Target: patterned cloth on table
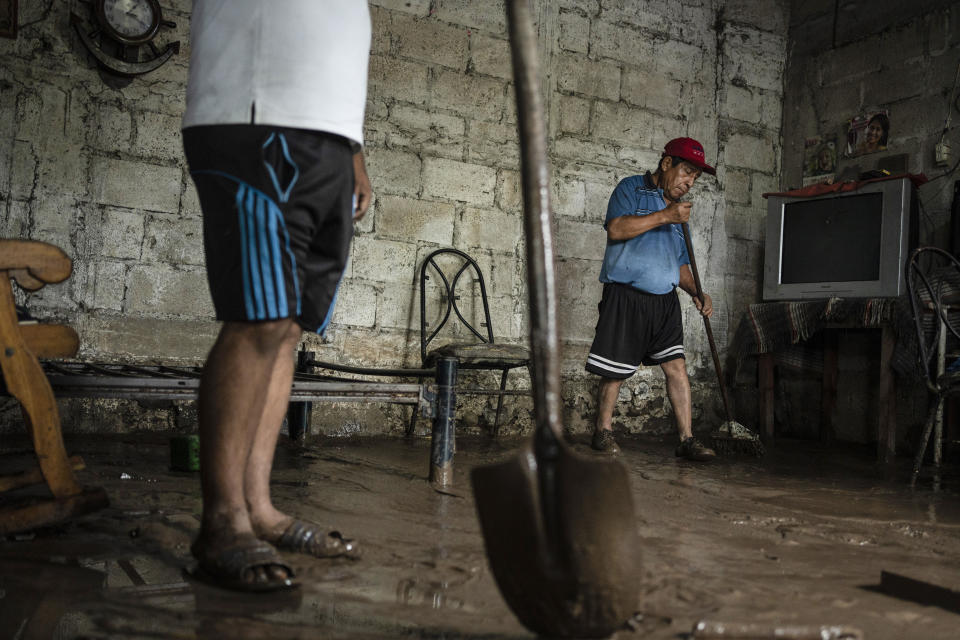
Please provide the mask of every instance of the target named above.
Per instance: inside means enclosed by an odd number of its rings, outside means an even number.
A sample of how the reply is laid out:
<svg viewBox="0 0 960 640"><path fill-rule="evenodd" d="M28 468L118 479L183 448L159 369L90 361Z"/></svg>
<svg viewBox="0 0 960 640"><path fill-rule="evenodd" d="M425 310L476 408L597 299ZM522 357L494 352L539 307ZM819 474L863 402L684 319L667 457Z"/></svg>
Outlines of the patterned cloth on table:
<svg viewBox="0 0 960 640"><path fill-rule="evenodd" d="M827 324L842 322L857 327L878 327L886 323L892 327L897 340L892 359L893 368L898 374L913 377L923 377L917 354L917 339L911 315L909 301L906 297L896 298L846 299L836 298L808 301L762 303L750 305L739 325L731 345L731 351L736 354L737 370L746 356L774 352L778 364L819 372L823 367L823 350L804 343Z"/></svg>

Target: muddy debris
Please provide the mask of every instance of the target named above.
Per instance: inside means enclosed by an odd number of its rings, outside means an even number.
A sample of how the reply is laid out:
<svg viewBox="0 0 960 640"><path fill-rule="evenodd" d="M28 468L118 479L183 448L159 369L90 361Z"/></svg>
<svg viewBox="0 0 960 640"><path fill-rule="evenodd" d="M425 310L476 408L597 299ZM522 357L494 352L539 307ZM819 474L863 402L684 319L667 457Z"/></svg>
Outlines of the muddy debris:
<svg viewBox="0 0 960 640"><path fill-rule="evenodd" d="M301 586L295 597L277 598L231 593L190 580L183 573L192 563L188 545L198 531L201 502L197 475L169 471L168 436L147 433L136 439L81 435L68 438L69 449L82 455L87 465L80 479L105 486L112 506L64 525L0 539L0 634L102 640L119 637L353 638L531 639L501 598L486 558L469 481L471 468L513 458L525 439L458 438L453 486L460 498L433 491L426 478L430 447L427 439L356 438L316 439L304 446L280 442L272 485L278 509L333 525L364 543L366 556L358 562L321 560L290 555ZM944 491L909 490L909 458L889 480L878 472L873 451L821 447L817 442L781 442L760 462L725 460L695 468L676 462L671 441L648 438L623 438L620 444L634 502L643 561L632 572L641 587L633 624L613 634L616 640L676 640L690 637L696 622L735 622L764 630L834 626L858 628L868 640L954 640L958 615L948 609L898 597L880 590L880 569L960 592L960 500L957 473L944 475ZM31 456L26 439L6 438L0 445L0 461ZM127 481L115 473L117 459L136 474ZM574 436L574 446L588 446L588 436Z"/></svg>

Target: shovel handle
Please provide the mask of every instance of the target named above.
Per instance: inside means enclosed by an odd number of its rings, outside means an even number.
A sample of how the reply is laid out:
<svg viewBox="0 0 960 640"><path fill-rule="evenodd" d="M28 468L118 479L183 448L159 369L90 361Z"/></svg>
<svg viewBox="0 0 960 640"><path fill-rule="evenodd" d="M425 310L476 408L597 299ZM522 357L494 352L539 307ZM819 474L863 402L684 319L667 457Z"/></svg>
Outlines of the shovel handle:
<svg viewBox="0 0 960 640"><path fill-rule="evenodd" d="M702 316L720 389L722 396L727 422L733 421L732 413L730 409L727 390L718 353L709 319L707 316ZM704 300L701 284L694 253L691 233L688 223L682 222L683 234L690 262L690 266L694 281L696 297L703 306Z"/></svg>
<svg viewBox="0 0 960 640"><path fill-rule="evenodd" d="M530 341L532 357L532 386L537 439L550 441L555 445L562 443L559 345L552 218L543 108L540 92L540 76L537 50L538 44L532 25L529 0L508 0L507 5L520 141L530 320Z"/></svg>

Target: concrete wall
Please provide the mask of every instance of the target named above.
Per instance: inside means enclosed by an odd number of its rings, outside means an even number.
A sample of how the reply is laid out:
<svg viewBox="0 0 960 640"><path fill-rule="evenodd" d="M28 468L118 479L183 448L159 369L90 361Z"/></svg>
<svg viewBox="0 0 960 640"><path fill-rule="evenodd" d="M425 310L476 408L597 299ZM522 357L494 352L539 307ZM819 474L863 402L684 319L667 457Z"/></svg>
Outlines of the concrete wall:
<svg viewBox="0 0 960 640"><path fill-rule="evenodd" d="M840 169L871 170L885 157L905 153L909 155L908 171L925 174L933 180L919 190L929 217L923 224L924 241L946 241L940 235L948 221L953 183L959 174L946 174L960 156L960 113L948 103L960 58L960 1L926 0L905 4L891 0L867 3L854 0L822 0L814 2L792 2L790 33L790 51L785 84L783 187L800 185L804 139L819 134L836 133L842 142L849 119L859 113L885 109L890 111L891 135L886 152L859 156L841 161ZM945 119L951 110L954 114L945 139L954 149L949 166L937 166L934 160L934 147L942 135Z"/></svg>
<svg viewBox="0 0 960 640"><path fill-rule="evenodd" d="M695 188L692 225L703 283L719 308L713 325L722 347L745 305L756 300L759 283L763 205L760 194L777 186L781 170L780 128L787 27L786 3L739 0L540 0L536 1L554 187L568 427L585 429L594 405L595 380L582 371L595 323L604 235L601 225L610 192L622 177L654 167L665 140L682 134L698 138L718 168L717 180L705 176ZM160 70L123 85L103 80L70 27L68 2L21 2L19 39L0 42L0 236L34 238L60 245L76 260L71 281L23 298L36 316L66 320L79 329L83 359L200 362L216 333L204 275L199 205L182 157L179 124L187 75L190 2L163 0L164 13L178 25L162 39L182 41L182 52ZM413 271L427 253L444 245L462 249L477 257L488 279L497 337L510 342L526 341L526 302L516 121L503 3L462 0L373 0L371 8L374 29L366 126L368 167L377 199L357 229L338 307L325 343L311 337L306 342L324 360L371 366L418 366L418 307ZM672 429L660 371L644 371L624 387L622 426L630 430ZM684 295L689 368L694 375L696 413L708 428L716 419L715 380L699 317ZM404 414L388 407L342 407L317 414L330 431L399 431ZM76 402L73 429L106 429L110 412ZM481 426L492 421L493 401L465 399L462 428ZM508 401L508 430L529 427L530 400ZM154 418L125 417L126 426L171 426L190 421L161 411ZM517 374L516 385L527 386L526 374Z"/></svg>
<svg viewBox="0 0 960 640"><path fill-rule="evenodd" d="M954 182L960 177L956 169L960 154L960 113L949 103L960 57L960 1L926 0L915 2L836 0L798 1L791 2L788 57L784 94L782 187L800 186L805 138L822 134L836 134L842 143L851 118L859 113L886 109L890 112L891 130L887 151L840 160L838 169L855 177L862 171L873 170L882 159L899 154L908 154L908 170L932 178L919 191L925 214L921 218L921 242L949 248L947 233ZM875 337L852 332L841 344L839 401L837 417L838 437L856 441L869 441L875 438L876 369L880 345ZM912 446L913 434L925 415L925 390L900 379L898 386L898 417L901 445ZM944 138L954 150L948 166L935 165L934 148L943 133L945 119L952 110L952 123ZM797 411L789 430L802 431L802 412ZM809 384L803 393L816 392Z"/></svg>

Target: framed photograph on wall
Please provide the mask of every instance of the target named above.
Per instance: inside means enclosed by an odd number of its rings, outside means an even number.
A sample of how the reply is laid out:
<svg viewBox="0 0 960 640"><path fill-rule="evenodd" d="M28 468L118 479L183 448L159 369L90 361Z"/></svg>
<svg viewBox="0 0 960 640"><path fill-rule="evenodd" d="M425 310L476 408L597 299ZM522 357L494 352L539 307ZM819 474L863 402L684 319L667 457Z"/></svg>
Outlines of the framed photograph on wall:
<svg viewBox="0 0 960 640"><path fill-rule="evenodd" d="M855 117L850 120L847 136L846 155L850 157L862 155L886 150L891 129L889 111L884 109L864 113Z"/></svg>
<svg viewBox="0 0 960 640"><path fill-rule="evenodd" d="M0 37L13 38L17 38L18 16L18 0L0 0Z"/></svg>
<svg viewBox="0 0 960 640"><path fill-rule="evenodd" d="M812 184L825 183L829 184L834 181L837 164L838 156L837 134L827 134L805 139L802 186L807 186Z"/></svg>

